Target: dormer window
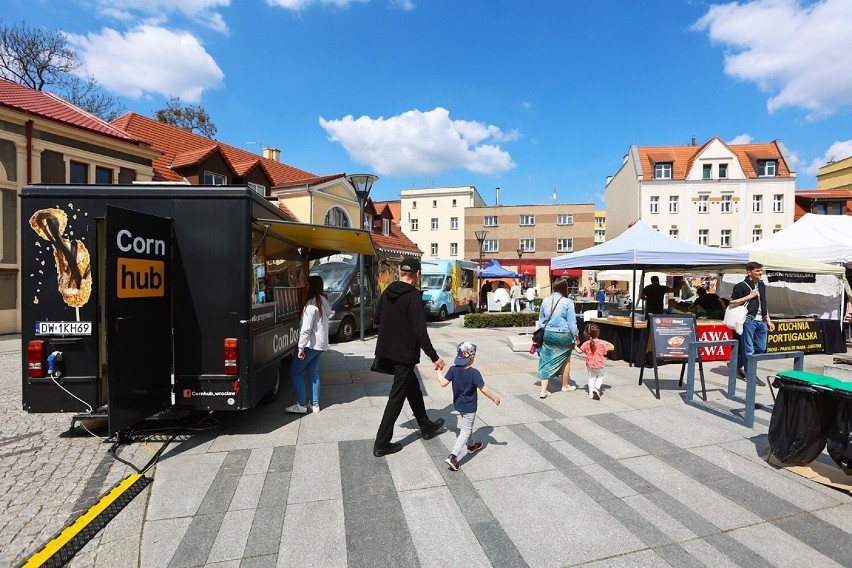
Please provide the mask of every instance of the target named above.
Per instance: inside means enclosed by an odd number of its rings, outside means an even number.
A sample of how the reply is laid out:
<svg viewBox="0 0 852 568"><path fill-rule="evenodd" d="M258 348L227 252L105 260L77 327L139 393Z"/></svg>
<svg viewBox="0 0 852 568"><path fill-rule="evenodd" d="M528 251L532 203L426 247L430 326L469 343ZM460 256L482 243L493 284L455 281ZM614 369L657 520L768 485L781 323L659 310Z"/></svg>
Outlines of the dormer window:
<svg viewBox="0 0 852 568"><path fill-rule="evenodd" d="M664 162L660 163L654 163L654 175L655 179L672 179L672 167L674 165L670 162Z"/></svg>
<svg viewBox="0 0 852 568"><path fill-rule="evenodd" d="M390 233L390 220L388 219L382 219L382 234L388 236Z"/></svg>
<svg viewBox="0 0 852 568"><path fill-rule="evenodd" d="M758 177L775 177L777 169L777 160L757 160Z"/></svg>

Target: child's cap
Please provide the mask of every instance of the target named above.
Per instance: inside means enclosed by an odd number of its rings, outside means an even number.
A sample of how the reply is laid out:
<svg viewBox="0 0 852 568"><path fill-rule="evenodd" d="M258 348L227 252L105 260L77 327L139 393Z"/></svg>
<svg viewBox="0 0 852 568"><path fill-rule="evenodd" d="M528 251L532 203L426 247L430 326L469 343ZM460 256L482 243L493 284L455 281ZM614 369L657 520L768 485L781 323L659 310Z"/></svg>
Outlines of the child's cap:
<svg viewBox="0 0 852 568"><path fill-rule="evenodd" d="M457 349L457 356L454 362L454 366L464 366L468 364L473 356L475 355L477 347L476 345L468 342L463 342L458 344Z"/></svg>

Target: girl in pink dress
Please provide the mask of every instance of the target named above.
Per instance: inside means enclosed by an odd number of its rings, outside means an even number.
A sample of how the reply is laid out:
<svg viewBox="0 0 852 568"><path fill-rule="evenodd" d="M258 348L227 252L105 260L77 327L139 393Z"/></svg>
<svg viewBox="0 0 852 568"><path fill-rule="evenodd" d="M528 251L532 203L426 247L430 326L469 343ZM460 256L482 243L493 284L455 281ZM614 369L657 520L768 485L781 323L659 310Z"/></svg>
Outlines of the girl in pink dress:
<svg viewBox="0 0 852 568"><path fill-rule="evenodd" d="M600 388L602 384L605 365L606 353L615 347L609 342L599 339L600 329L595 323L586 324L583 334L585 341L580 345L575 347L576 350L586 355L586 363L589 379L588 387L589 393L589 398L596 400L600 400Z"/></svg>

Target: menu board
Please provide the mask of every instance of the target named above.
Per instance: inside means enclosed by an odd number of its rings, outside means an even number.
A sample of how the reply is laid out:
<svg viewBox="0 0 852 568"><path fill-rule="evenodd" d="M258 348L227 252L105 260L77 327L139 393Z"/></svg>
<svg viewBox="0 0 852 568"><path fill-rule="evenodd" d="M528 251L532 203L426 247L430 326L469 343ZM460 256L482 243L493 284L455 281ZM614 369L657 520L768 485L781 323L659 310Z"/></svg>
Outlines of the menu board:
<svg viewBox="0 0 852 568"><path fill-rule="evenodd" d="M688 358L688 348L690 343L696 341L696 329L694 316L681 314L675 315L667 315L661 314L649 316L649 328L652 340L652 347L654 358L658 361L686 362Z"/></svg>

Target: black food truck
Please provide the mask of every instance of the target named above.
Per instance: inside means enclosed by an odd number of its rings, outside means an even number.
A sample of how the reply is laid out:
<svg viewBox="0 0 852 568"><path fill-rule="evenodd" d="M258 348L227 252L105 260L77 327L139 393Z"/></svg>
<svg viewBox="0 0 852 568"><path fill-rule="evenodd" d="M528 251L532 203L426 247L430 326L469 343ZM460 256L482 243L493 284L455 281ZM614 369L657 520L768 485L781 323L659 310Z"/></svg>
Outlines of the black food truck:
<svg viewBox="0 0 852 568"><path fill-rule="evenodd" d="M23 409L32 413L71 412L88 415L105 408L111 435L171 407L213 411L246 409L275 399L288 374L288 358L297 342L310 261L342 251L375 256L375 249L368 231L297 223L249 188L242 186L137 185L37 185L24 187L21 194L22 333L23 355Z"/></svg>

